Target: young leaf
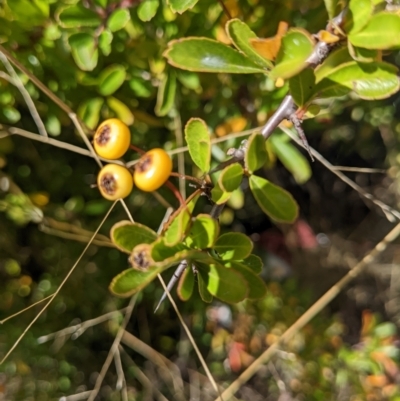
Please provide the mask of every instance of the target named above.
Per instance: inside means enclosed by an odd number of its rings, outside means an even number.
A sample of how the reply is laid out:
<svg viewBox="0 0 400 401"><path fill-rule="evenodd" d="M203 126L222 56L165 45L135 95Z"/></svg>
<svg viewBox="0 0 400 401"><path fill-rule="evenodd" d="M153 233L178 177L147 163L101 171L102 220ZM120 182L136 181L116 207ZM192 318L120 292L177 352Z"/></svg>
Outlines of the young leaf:
<svg viewBox="0 0 400 401"><path fill-rule="evenodd" d="M339 12L338 8L339 2L340 4L339 0L324 0L325 6L326 10L327 8L328 15L330 19L334 18L338 13Z"/></svg>
<svg viewBox="0 0 400 401"><path fill-rule="evenodd" d="M104 29L106 30L103 30L99 37L99 48L102 52L104 56L108 56L111 52L111 44L113 39L113 35L110 30Z"/></svg>
<svg viewBox="0 0 400 401"><path fill-rule="evenodd" d="M261 134L255 133L249 137L247 144L247 149L244 161L246 170L251 174L260 168L266 163L267 159L267 154L265 146L265 139Z"/></svg>
<svg viewBox="0 0 400 401"><path fill-rule="evenodd" d="M112 109L118 118L127 125L129 126L133 124L134 120L134 116L129 107L118 99L114 97L108 97L107 99L107 103L110 109Z"/></svg>
<svg viewBox="0 0 400 401"><path fill-rule="evenodd" d="M232 196L232 192L226 192L222 190L218 182L217 182L214 187L211 191L211 198L213 202L219 205L227 202L230 198Z"/></svg>
<svg viewBox="0 0 400 401"><path fill-rule="evenodd" d="M253 248L253 244L251 240L245 235L241 233L231 232L222 235L218 238L213 248L217 252L219 257L223 260L241 260L246 258L250 255Z"/></svg>
<svg viewBox="0 0 400 401"><path fill-rule="evenodd" d="M156 14L159 7L159 0L144 0L139 4L137 12L139 19L144 22L150 21Z"/></svg>
<svg viewBox="0 0 400 401"><path fill-rule="evenodd" d="M264 282L260 277L256 275L246 266L239 262L233 261L229 262L228 266L241 274L241 275L247 284L248 290L247 298L252 299L258 299L264 297L266 293L266 286Z"/></svg>
<svg viewBox="0 0 400 401"><path fill-rule="evenodd" d="M350 0L349 2L347 11L345 16L344 31L348 34L353 34L358 32L363 29L370 19L373 11L373 5L371 0Z"/></svg>
<svg viewBox="0 0 400 401"><path fill-rule="evenodd" d="M339 91L343 92L353 90L363 99L369 100L382 99L386 98L395 93L399 90L399 79L397 75L398 70L396 66L385 62L359 63L352 61L339 66L317 84L314 89L314 96L325 97L331 96Z"/></svg>
<svg viewBox="0 0 400 401"><path fill-rule="evenodd" d="M213 39L190 37L169 42L168 47L164 54L170 64L174 66L185 70L201 72L250 74L254 73L265 72L261 67L259 67L242 54L230 47Z"/></svg>
<svg viewBox="0 0 400 401"><path fill-rule="evenodd" d="M246 283L241 274L234 270L226 267L215 264L208 265L200 263L195 263L203 280L208 292L212 295L224 302L231 303L236 303L241 301L247 296L248 288Z"/></svg>
<svg viewBox="0 0 400 401"><path fill-rule="evenodd" d="M98 27L101 23L101 19L97 13L89 9L78 3L77 5L68 6L64 8L57 14L56 13L56 18L59 22L61 27L66 28L96 27Z"/></svg>
<svg viewBox="0 0 400 401"><path fill-rule="evenodd" d="M104 96L108 96L114 93L123 83L125 79L126 75L126 69L121 65L116 64L106 67L101 73L99 77L100 80L98 89L100 94Z"/></svg>
<svg viewBox="0 0 400 401"><path fill-rule="evenodd" d="M235 163L226 167L222 170L220 175L218 179L218 183L222 191L228 192L232 192L236 190L240 185L242 181L244 171L242 167L239 163Z"/></svg>
<svg viewBox="0 0 400 401"><path fill-rule="evenodd" d="M274 80L280 78L287 79L297 74L307 66L306 61L313 51L315 45L315 41L307 31L299 28L293 28L288 31L286 35L282 37L282 43L277 57L275 66L270 73L270 78Z"/></svg>
<svg viewBox="0 0 400 401"><path fill-rule="evenodd" d="M256 255L252 254L240 262L241 264L246 266L249 269L255 274L257 274L257 275L261 273L263 267L263 263L260 257Z"/></svg>
<svg viewBox="0 0 400 401"><path fill-rule="evenodd" d="M174 13L178 13L181 14L187 10L193 7L198 1L199 0L167 0L167 4L171 7L171 9Z"/></svg>
<svg viewBox="0 0 400 401"><path fill-rule="evenodd" d="M293 144L288 141L286 136L277 135L273 135L270 139L271 144L274 152L285 167L291 172L297 183L302 184L306 182L310 178L312 173L310 165L307 158L303 156L303 155Z"/></svg>
<svg viewBox="0 0 400 401"><path fill-rule="evenodd" d="M85 101L79 106L78 111L78 115L85 123L90 129L95 129L98 124L100 116L100 111L104 101L101 97L97 97L95 98L89 99Z"/></svg>
<svg viewBox="0 0 400 401"><path fill-rule="evenodd" d="M219 233L219 225L217 221L210 216L206 214L198 214L192 224L186 242L188 246L193 247L199 249L204 249L211 248L214 244Z"/></svg>
<svg viewBox="0 0 400 401"><path fill-rule="evenodd" d="M311 68L307 68L300 73L289 79L289 86L290 92L295 102L299 107L304 106L308 102L311 97L313 89L315 85L315 76L313 71Z"/></svg>
<svg viewBox="0 0 400 401"><path fill-rule="evenodd" d="M249 58L250 60L264 68L269 69L273 66L271 62L260 55L254 48L250 43L250 39L257 39L257 35L248 27L248 25L238 19L233 19L228 21L226 25L226 31L228 36L231 40L235 47Z"/></svg>
<svg viewBox="0 0 400 401"><path fill-rule="evenodd" d="M112 12L107 21L107 25L108 29L112 32L115 32L124 28L130 19L130 14L128 9L126 8L119 8Z"/></svg>
<svg viewBox="0 0 400 401"><path fill-rule="evenodd" d="M71 52L75 62L79 68L85 71L92 71L96 67L98 60L98 54L97 43L95 39L91 34L85 33L77 33L69 36L69 43L71 47Z"/></svg>
<svg viewBox="0 0 400 401"><path fill-rule="evenodd" d="M125 270L121 273L115 277L113 279L109 287L109 291L116 296L123 297L130 297L144 288L152 281L156 278L158 274L162 272L162 267L157 269L151 270L146 272L133 269L129 269Z"/></svg>
<svg viewBox="0 0 400 401"><path fill-rule="evenodd" d="M198 118L193 118L188 121L185 127L185 138L188 145L189 152L192 159L194 163L198 166L200 170L204 173L208 172L210 168L211 150L211 146L210 135L206 123L202 120Z"/></svg>
<svg viewBox="0 0 400 401"><path fill-rule="evenodd" d="M140 244L150 244L154 242L157 238L157 234L152 230L146 226L139 223L133 223L129 221L120 221L111 228L110 235L111 240L117 248L126 253L131 253L134 248L135 247Z"/></svg>
<svg viewBox="0 0 400 401"><path fill-rule="evenodd" d="M380 49L382 50L396 48L400 48L400 15L387 12L382 12L372 16L366 26L360 31L355 33L351 33L348 37L352 45L368 49Z"/></svg>
<svg viewBox="0 0 400 401"><path fill-rule="evenodd" d="M298 216L298 206L292 195L282 188L273 184L267 180L263 178L251 175L249 179L251 191L261 209L272 219L279 222L290 223L294 222Z"/></svg>
<svg viewBox="0 0 400 401"><path fill-rule="evenodd" d="M346 47L342 47L332 52L321 65L316 68L314 72L315 74L315 82L317 83L330 74L336 68L342 64L353 61Z"/></svg>
<svg viewBox="0 0 400 401"><path fill-rule="evenodd" d="M168 73L169 74L165 74L158 89L157 98L157 102L155 108L155 112L157 116L163 116L167 115L169 111L173 108L175 100L176 88L176 76L173 70Z"/></svg>
<svg viewBox="0 0 400 401"><path fill-rule="evenodd" d="M201 272L199 269L198 272L197 276L198 282L198 287L200 296L203 301L207 303L211 303L213 299L213 297L207 289L207 287L206 272ZM202 278L204 274L205 278Z"/></svg>
<svg viewBox="0 0 400 401"><path fill-rule="evenodd" d="M195 279L195 277L193 271L191 267L187 267L184 271L180 278L177 289L177 292L179 297L182 301L186 301L189 300L192 295L194 287Z"/></svg>

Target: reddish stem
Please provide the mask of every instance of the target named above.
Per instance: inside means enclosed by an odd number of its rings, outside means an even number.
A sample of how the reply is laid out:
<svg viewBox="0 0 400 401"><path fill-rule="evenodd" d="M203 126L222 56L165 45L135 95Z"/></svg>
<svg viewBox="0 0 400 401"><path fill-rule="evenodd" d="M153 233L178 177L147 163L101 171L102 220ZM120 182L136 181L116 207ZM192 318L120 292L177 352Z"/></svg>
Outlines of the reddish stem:
<svg viewBox="0 0 400 401"><path fill-rule="evenodd" d="M141 155L142 155L147 152L145 152L145 151L139 148L132 144L130 144L130 148L135 151Z"/></svg>
<svg viewBox="0 0 400 401"><path fill-rule="evenodd" d="M204 183L201 180L191 176L185 175L175 172L171 172L171 174L169 175L176 177L195 182L199 185L201 186Z"/></svg>
<svg viewBox="0 0 400 401"><path fill-rule="evenodd" d="M165 185L171 190L180 203L181 206L187 205L186 204L179 191L170 181L166 181Z"/></svg>

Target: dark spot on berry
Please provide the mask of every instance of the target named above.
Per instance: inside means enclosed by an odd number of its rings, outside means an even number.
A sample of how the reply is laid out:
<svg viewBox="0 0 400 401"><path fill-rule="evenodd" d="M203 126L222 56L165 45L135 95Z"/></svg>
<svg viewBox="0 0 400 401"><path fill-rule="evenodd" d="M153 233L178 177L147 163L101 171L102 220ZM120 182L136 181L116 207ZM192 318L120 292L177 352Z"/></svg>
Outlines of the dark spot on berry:
<svg viewBox="0 0 400 401"><path fill-rule="evenodd" d="M109 125L107 124L105 124L101 129L97 136L96 136L95 140L98 145L102 146L106 145L109 141L111 136L111 129Z"/></svg>
<svg viewBox="0 0 400 401"><path fill-rule="evenodd" d="M150 167L152 163L152 156L150 155L144 155L135 166L135 170L141 173L143 173L147 171Z"/></svg>
<svg viewBox="0 0 400 401"><path fill-rule="evenodd" d="M100 186L107 194L111 196L114 195L117 189L117 183L115 178L113 174L107 173L101 177L100 182Z"/></svg>

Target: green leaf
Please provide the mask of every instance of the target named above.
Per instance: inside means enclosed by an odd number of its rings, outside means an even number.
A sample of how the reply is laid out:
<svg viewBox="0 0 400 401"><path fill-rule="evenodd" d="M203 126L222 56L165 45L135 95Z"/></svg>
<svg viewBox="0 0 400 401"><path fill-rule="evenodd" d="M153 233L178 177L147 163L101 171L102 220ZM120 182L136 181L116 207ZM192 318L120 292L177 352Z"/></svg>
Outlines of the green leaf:
<svg viewBox="0 0 400 401"><path fill-rule="evenodd" d="M247 148L244 160L246 170L251 174L260 168L266 163L267 159L267 154L265 146L265 140L262 135L257 133L253 133L250 137L247 142Z"/></svg>
<svg viewBox="0 0 400 401"><path fill-rule="evenodd" d="M253 244L251 240L245 235L241 233L230 232L222 235L218 238L213 248L215 252L217 252L219 257L223 260L241 260L246 258L250 255L253 248Z"/></svg>
<svg viewBox="0 0 400 401"><path fill-rule="evenodd" d="M161 237L153 243L152 242L151 256L155 263L162 262L168 259L175 256L179 252L186 251L184 250L189 250L182 242L178 243L172 246L168 246L165 242L165 238Z"/></svg>
<svg viewBox="0 0 400 401"><path fill-rule="evenodd" d="M143 0L139 5L137 11L139 19L144 22L150 21L156 14L159 6L159 0Z"/></svg>
<svg viewBox="0 0 400 401"><path fill-rule="evenodd" d="M181 276L178 284L177 291L179 297L182 301L186 301L190 299L192 295L194 287L195 281L195 279L193 271L191 267L187 267L183 272Z"/></svg>
<svg viewBox="0 0 400 401"><path fill-rule="evenodd" d="M146 272L133 269L128 269L124 271L115 277L113 279L109 287L109 289L114 296L125 297L130 297L144 288L152 281L156 278L159 273L164 269L160 268L152 270Z"/></svg>
<svg viewBox="0 0 400 401"><path fill-rule="evenodd" d="M98 27L101 23L101 19L97 13L89 9L78 3L78 4L66 7L61 10L56 17L59 22L61 27L66 28L96 27Z"/></svg>
<svg viewBox="0 0 400 401"><path fill-rule="evenodd" d="M118 118L127 125L129 126L133 124L134 120L134 116L129 107L124 103L114 97L108 97L107 99L107 103L109 107L113 110Z"/></svg>
<svg viewBox="0 0 400 401"><path fill-rule="evenodd" d="M98 97L90 99L85 101L79 106L78 111L78 115L85 123L90 129L95 129L97 126L99 121L101 108L104 102L103 98Z"/></svg>
<svg viewBox="0 0 400 401"><path fill-rule="evenodd" d="M302 184L308 181L312 174L310 165L307 158L303 156L303 155L293 144L289 142L287 136L279 135L273 135L270 139L273 151L282 163L286 168L287 170L291 172L297 183Z"/></svg>
<svg viewBox="0 0 400 401"><path fill-rule="evenodd" d="M349 40L348 42L348 49L349 53L353 59L359 62L367 62L380 61L381 59L381 51L379 50L371 49L367 49L353 46Z"/></svg>
<svg viewBox="0 0 400 401"><path fill-rule="evenodd" d="M299 28L292 28L282 38L282 43L276 61L276 65L271 71L269 77L274 80L278 78L287 79L297 74L304 69L307 65L306 61L314 50L315 41L307 31Z"/></svg>
<svg viewBox="0 0 400 401"><path fill-rule="evenodd" d="M173 108L175 100L176 88L176 77L175 72L171 71L167 74L165 74L158 89L157 98L157 102L155 108L155 113L159 116L163 116L167 115L169 111Z"/></svg>
<svg viewBox="0 0 400 401"><path fill-rule="evenodd" d="M203 273L198 270L197 278L198 280L198 287L200 296L203 301L207 303L211 303L213 299L213 297L207 289L207 285L206 274L204 271ZM205 278L202 278L204 274Z"/></svg>
<svg viewBox="0 0 400 401"><path fill-rule="evenodd" d="M353 60L348 51L347 47L342 47L332 52L321 65L316 68L314 72L315 74L315 82L317 83L330 74L335 69L342 64L349 62Z"/></svg>
<svg viewBox="0 0 400 401"><path fill-rule="evenodd" d="M243 177L244 171L242 167L239 163L235 163L226 167L222 170L218 180L219 185L222 190L226 192L232 192L236 190L240 186Z"/></svg>
<svg viewBox="0 0 400 401"><path fill-rule="evenodd" d="M231 40L235 47L250 59L250 60L264 68L271 69L273 65L270 61L261 56L250 44L250 40L258 37L248 26L248 25L238 19L233 19L228 21L226 25L226 31L228 36Z"/></svg>
<svg viewBox="0 0 400 401"><path fill-rule="evenodd" d="M129 10L125 8L123 10L122 8L114 11L109 17L107 21L107 26L110 31L113 32L123 29L130 20L130 15Z"/></svg>
<svg viewBox="0 0 400 401"><path fill-rule="evenodd" d="M313 70L310 68L306 68L298 74L293 77L289 79L289 86L290 92L295 102L299 107L304 106L308 102L311 97L313 89L315 85L315 76Z"/></svg>
<svg viewBox="0 0 400 401"><path fill-rule="evenodd" d="M334 18L339 12L339 0L324 0L325 6L326 10L327 8L328 15L330 19Z"/></svg>
<svg viewBox="0 0 400 401"><path fill-rule="evenodd" d="M282 188L273 184L266 179L252 175L249 179L251 191L261 209L272 219L279 222L290 223L294 222L298 216L298 206L291 194Z"/></svg>
<svg viewBox="0 0 400 401"><path fill-rule="evenodd" d="M224 302L231 303L237 303L242 301L247 296L248 290L246 282L241 275L241 274L234 270L220 265L212 264L208 265L200 263L196 263L196 267L198 268L200 275L203 280L208 292L212 295Z"/></svg>
<svg viewBox="0 0 400 401"><path fill-rule="evenodd" d="M219 184L219 182L217 182L214 186L211 191L211 198L213 202L219 205L220 205L227 202L230 198L232 196L232 192L226 192L222 190Z"/></svg>
<svg viewBox="0 0 400 401"><path fill-rule="evenodd" d="M185 138L188 145L189 153L193 161L202 172L204 173L208 172L210 168L211 152L211 145L210 134L207 127L206 123L202 120L198 118L191 118L187 123L184 130L185 132Z"/></svg>
<svg viewBox="0 0 400 401"><path fill-rule="evenodd" d="M182 241L188 229L191 218L191 214L193 211L197 201L200 195L196 195L188 198L186 205L186 207L182 207L175 212L170 218L166 229L163 235L166 245L171 246L175 245Z"/></svg>
<svg viewBox="0 0 400 401"><path fill-rule="evenodd" d="M10 0L6 2L7 6L11 9L14 14L14 17L19 21L29 26L30 30L33 25L38 25L42 24L45 19L49 17L49 5L46 1L38 0ZM4 10L4 1L1 8Z"/></svg>
<svg viewBox="0 0 400 401"><path fill-rule="evenodd" d="M110 30L104 29L106 30L103 30L99 37L99 48L102 52L104 56L108 56L111 52L111 44L113 39L113 35Z"/></svg>
<svg viewBox="0 0 400 401"><path fill-rule="evenodd" d="M343 92L352 90L358 94L362 99L370 100L386 98L395 93L399 90L399 79L397 75L398 69L393 65L385 62L359 63L352 61L339 66L317 84L314 90L314 95L320 97L328 97L334 95L339 91Z"/></svg>
<svg viewBox="0 0 400 401"><path fill-rule="evenodd" d="M247 284L248 290L247 298L252 299L258 299L264 297L267 289L265 284L263 280L258 276L253 273L251 269L244 265L239 262L233 261L229 262L228 266L241 274L241 275Z"/></svg>
<svg viewBox="0 0 400 401"><path fill-rule="evenodd" d="M351 33L348 37L352 45L368 49L378 49L382 50L396 48L400 48L400 15L387 12L382 12L372 16L367 25L360 31L355 33Z"/></svg>
<svg viewBox="0 0 400 401"><path fill-rule="evenodd" d="M123 83L125 79L126 75L126 69L121 65L114 64L105 68L101 73L99 77L99 84L98 89L100 93L104 96L108 96L114 93Z"/></svg>
<svg viewBox="0 0 400 401"><path fill-rule="evenodd" d="M169 42L168 47L164 54L170 64L178 68L191 71L219 73L218 72L230 73L247 74L262 72L266 72L242 54L230 47L217 41L206 38L200 38L190 37Z"/></svg>
<svg viewBox="0 0 400 401"><path fill-rule="evenodd" d="M213 219L210 215L204 214L198 214L192 223L186 242L188 246L193 247L199 249L204 249L211 248L214 244L219 234L219 225L217 220Z"/></svg>
<svg viewBox="0 0 400 401"><path fill-rule="evenodd" d="M261 273L263 267L263 263L260 257L256 255L252 254L243 260L239 262L244 265L249 269L255 274L257 274Z"/></svg>
<svg viewBox="0 0 400 401"><path fill-rule="evenodd" d="M185 11L193 7L198 1L199 0L167 0L167 4L171 7L171 9L174 13L178 13L181 14Z"/></svg>
<svg viewBox="0 0 400 401"><path fill-rule="evenodd" d="M353 34L357 32L364 28L370 19L373 11L373 5L371 0L350 0L348 6L343 27L345 32L349 34Z"/></svg>
<svg viewBox="0 0 400 401"><path fill-rule="evenodd" d="M157 238L157 234L152 230L146 226L139 223L133 223L129 221L120 221L113 226L110 232L110 237L115 246L122 251L130 254L135 247L140 244L150 244L154 242Z"/></svg>
<svg viewBox="0 0 400 401"><path fill-rule="evenodd" d="M77 33L69 36L69 43L71 47L71 52L75 62L79 68L85 71L92 71L96 67L98 60L98 53L97 44L95 38L91 34L85 33Z"/></svg>

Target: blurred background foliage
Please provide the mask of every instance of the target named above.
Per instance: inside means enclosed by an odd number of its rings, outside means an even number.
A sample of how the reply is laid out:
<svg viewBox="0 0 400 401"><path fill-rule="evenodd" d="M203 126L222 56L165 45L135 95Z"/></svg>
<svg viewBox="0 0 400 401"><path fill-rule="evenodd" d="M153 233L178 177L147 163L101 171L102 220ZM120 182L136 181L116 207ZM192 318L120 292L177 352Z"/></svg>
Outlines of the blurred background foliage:
<svg viewBox="0 0 400 401"><path fill-rule="evenodd" d="M80 117L91 130L102 120L115 115L131 127L133 143L146 150L159 145L169 150L181 146L180 129L190 117L203 117L216 137L228 137L213 148L213 161L224 161L226 150L241 143L228 135L261 125L280 103L288 88L276 88L271 80L261 75L200 74L173 69L162 56L169 40L195 35L227 41L224 26L227 19L218 1L202 0L182 15L174 14L164 0L0 0L0 43ZM391 224L379 208L363 199L319 163L309 163L301 159L307 176L297 180L274 156L262 174L290 191L299 203L302 217L293 225L274 226L259 209L244 185L221 215L222 229L246 232L253 240L265 264L263 275L269 288L264 300L232 306L203 303L198 296L179 306L218 383L230 382L269 345L389 230ZM91 158L16 135L7 135L10 125L37 133L37 129L20 91L6 78L7 66L0 65L0 316L1 320L54 292L77 258L111 204L92 187L99 169ZM400 400L399 344L397 334L400 317L399 246L391 245L384 256L302 331L238 392L239 400ZM126 306L126 301L112 297L107 290L111 278L127 267L126 256L109 246L108 233L114 223L127 217L118 204L102 229L96 243L91 246L63 290L0 369L0 400L51 400L92 389L123 315L117 311L111 318L76 335L57 337L46 342L42 336ZM384 101L365 102L352 96L321 102L323 113L303 124L310 144L335 165L376 169L373 173L354 171L345 173L362 187L396 209L399 205L399 94ZM154 315L153 310L163 290L155 281L142 292L127 331L176 363L182 370L183 378L199 391L201 400L213 399L212 389L201 372L198 361L168 302ZM314 33L325 26L328 18L323 0L293 1L226 0L225 4L232 16L244 20L261 38L274 35L281 20ZM174 395L157 366L126 340L122 357L130 400L152 399L157 389L173 400ZM43 120L51 138L84 147L67 114L56 105L23 74L16 70ZM134 219L157 230L166 209L153 195L134 192L126 201ZM0 329L0 355L4 355L39 310L40 305L3 324ZM115 369L110 368L97 399L120 400ZM175 205L169 192L161 188L160 194ZM390 61L400 65L400 53L393 53ZM187 158L186 173L196 174ZM203 200L202 211L210 211L210 206ZM144 372L151 381L151 387L141 376ZM137 158L133 151L126 160Z"/></svg>

